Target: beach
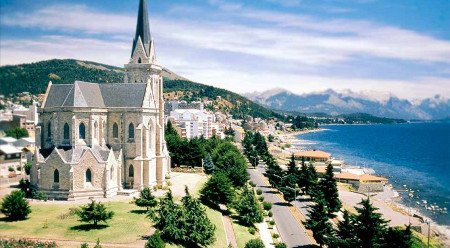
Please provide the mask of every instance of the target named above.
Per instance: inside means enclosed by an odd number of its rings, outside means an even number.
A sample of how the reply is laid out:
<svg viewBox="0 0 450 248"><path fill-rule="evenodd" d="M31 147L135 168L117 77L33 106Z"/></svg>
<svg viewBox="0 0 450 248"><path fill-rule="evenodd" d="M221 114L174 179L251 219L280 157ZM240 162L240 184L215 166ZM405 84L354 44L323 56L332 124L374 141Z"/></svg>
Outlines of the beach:
<svg viewBox="0 0 450 248"><path fill-rule="evenodd" d="M383 215L385 219L389 221L388 225L393 226L405 226L411 223L413 229L426 236L428 232L428 225L426 221L431 219L427 217L417 209L415 209L411 203L407 204L401 202L401 195L395 191L391 184L388 183L384 188L383 192L369 194L372 204L379 209L378 211ZM316 141L312 142L299 138L299 136L309 133L326 131L328 129L317 129L295 132L289 132L281 133L276 137L280 142L280 147L286 147L278 154L279 162L286 162L289 156L296 151L305 150L307 146L316 145ZM344 185L339 185L339 198L343 203L343 207L350 211L354 211L354 208L362 199L367 197L367 194L362 194L350 189ZM431 235L436 236L442 244L449 248L450 245L450 227L436 224L434 221L430 221L431 231ZM413 217L414 213L422 217L422 218ZM389 178L391 175L382 175ZM283 166L285 164L279 164Z"/></svg>

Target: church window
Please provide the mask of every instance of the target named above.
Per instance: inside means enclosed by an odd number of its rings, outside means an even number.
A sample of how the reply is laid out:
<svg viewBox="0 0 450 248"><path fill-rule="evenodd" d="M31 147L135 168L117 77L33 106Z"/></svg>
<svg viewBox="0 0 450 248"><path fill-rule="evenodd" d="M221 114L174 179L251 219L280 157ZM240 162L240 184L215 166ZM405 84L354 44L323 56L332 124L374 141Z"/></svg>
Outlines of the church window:
<svg viewBox="0 0 450 248"><path fill-rule="evenodd" d="M142 62L140 56L138 59L138 63L140 64Z"/></svg>
<svg viewBox="0 0 450 248"><path fill-rule="evenodd" d="M114 170L113 166L111 166L110 171L110 178L112 181L113 177L113 168Z"/></svg>
<svg viewBox="0 0 450 248"><path fill-rule="evenodd" d="M70 137L70 129L68 123L65 123L64 126L63 130L64 134L63 136L65 140L69 139Z"/></svg>
<svg viewBox="0 0 450 248"><path fill-rule="evenodd" d="M113 138L118 138L118 127L117 123L114 123L113 126Z"/></svg>
<svg viewBox="0 0 450 248"><path fill-rule="evenodd" d="M134 169L133 165L130 164L129 169L129 177L134 177Z"/></svg>
<svg viewBox="0 0 450 248"><path fill-rule="evenodd" d="M86 180L86 182L90 182L88 183L92 182L92 174L90 169L87 169L85 174Z"/></svg>
<svg viewBox="0 0 450 248"><path fill-rule="evenodd" d="M84 123L80 123L79 128L79 138L81 139L85 139L86 135L85 125Z"/></svg>
<svg viewBox="0 0 450 248"><path fill-rule="evenodd" d="M47 126L47 137L50 138L51 138L52 134L51 127L51 122L49 122Z"/></svg>
<svg viewBox="0 0 450 248"><path fill-rule="evenodd" d="M54 183L59 183L59 173L58 169L55 169L54 172Z"/></svg>
<svg viewBox="0 0 450 248"><path fill-rule="evenodd" d="M130 139L134 139L134 127L133 123L130 123L128 129L128 138Z"/></svg>
<svg viewBox="0 0 450 248"><path fill-rule="evenodd" d="M98 132L98 125L96 121L94 123L94 134L92 136L93 138L97 138Z"/></svg>

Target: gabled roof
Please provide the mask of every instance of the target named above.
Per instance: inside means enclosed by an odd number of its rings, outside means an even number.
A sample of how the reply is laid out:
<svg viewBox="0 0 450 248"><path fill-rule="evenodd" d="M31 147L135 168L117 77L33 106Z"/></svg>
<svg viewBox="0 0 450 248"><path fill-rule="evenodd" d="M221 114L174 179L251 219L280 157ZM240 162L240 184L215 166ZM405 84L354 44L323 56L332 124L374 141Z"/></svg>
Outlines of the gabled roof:
<svg viewBox="0 0 450 248"><path fill-rule="evenodd" d="M300 151L295 153L294 155L297 157L305 157L320 158L324 158L329 159L331 156L331 154L323 151L317 150L310 150L308 151Z"/></svg>
<svg viewBox="0 0 450 248"><path fill-rule="evenodd" d="M145 93L147 85L144 83L132 83L134 84L116 83L101 84L78 81L73 84L52 84L49 89L48 95L45 104L44 108L55 107L81 107L98 108L121 107L142 107Z"/></svg>
<svg viewBox="0 0 450 248"><path fill-rule="evenodd" d="M131 53L132 56L140 36L141 41L144 46L147 56L149 56L150 52L150 45L151 37L149 23L148 19L147 0L140 0L138 14L136 29L135 37L133 41L132 54Z"/></svg>

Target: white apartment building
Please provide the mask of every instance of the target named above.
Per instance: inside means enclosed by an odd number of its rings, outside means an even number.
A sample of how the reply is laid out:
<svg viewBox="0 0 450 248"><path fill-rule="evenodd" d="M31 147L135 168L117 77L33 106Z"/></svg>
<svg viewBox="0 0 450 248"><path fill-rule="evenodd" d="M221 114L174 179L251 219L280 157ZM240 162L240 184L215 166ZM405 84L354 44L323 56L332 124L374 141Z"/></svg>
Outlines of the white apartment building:
<svg viewBox="0 0 450 248"><path fill-rule="evenodd" d="M214 135L213 130L215 120L215 116L205 110L195 109L175 109L170 112L169 118L175 125L181 137L189 139L202 136L205 138L209 138Z"/></svg>

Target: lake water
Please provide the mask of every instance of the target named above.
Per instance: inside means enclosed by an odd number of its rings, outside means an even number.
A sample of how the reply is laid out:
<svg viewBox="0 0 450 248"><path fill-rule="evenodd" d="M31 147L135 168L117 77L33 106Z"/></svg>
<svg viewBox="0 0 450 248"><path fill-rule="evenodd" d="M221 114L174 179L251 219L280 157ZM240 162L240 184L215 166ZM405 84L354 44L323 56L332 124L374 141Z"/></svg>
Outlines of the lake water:
<svg viewBox="0 0 450 248"><path fill-rule="evenodd" d="M432 204L450 210L450 123L415 123L411 124L373 125L348 125L322 126L327 131L304 134L297 138L312 142L304 146L311 149L320 149L332 153L333 157L344 160L348 164L373 168L377 173L387 177L395 189L404 189L404 185L414 191L414 198L410 203L408 197L403 197L404 204L412 206L441 225L450 225L450 213L445 213L427 210L424 201L426 201L428 207Z"/></svg>

